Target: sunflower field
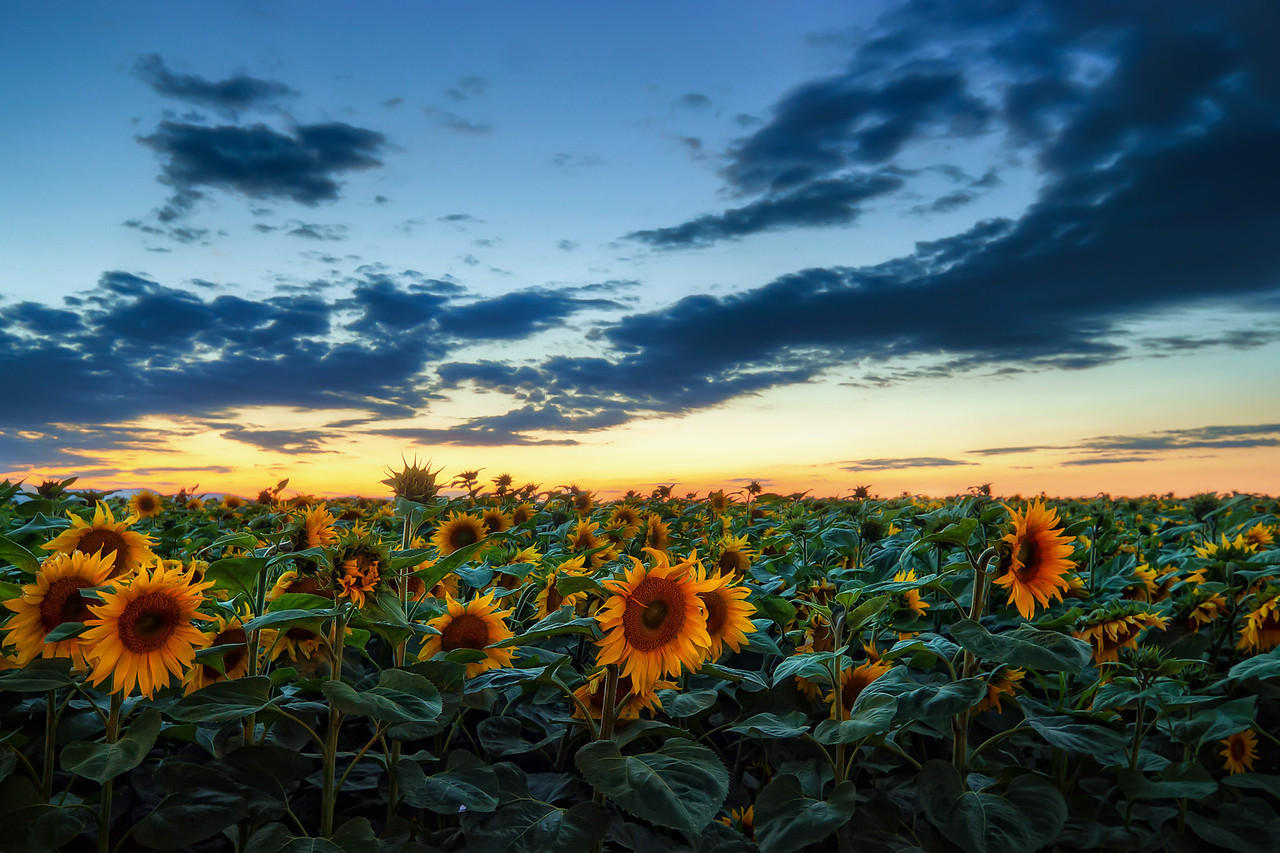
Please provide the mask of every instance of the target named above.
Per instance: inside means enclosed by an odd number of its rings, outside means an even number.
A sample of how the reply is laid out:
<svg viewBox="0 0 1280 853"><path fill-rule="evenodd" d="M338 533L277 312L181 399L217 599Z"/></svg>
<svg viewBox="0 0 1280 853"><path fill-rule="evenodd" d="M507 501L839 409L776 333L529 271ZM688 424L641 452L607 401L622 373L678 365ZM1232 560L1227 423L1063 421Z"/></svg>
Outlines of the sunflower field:
<svg viewBox="0 0 1280 853"><path fill-rule="evenodd" d="M389 473L386 498L326 500L284 493L284 482L250 499L139 492L128 498L75 489L73 480L0 488L0 851L65 850L312 851L642 851L881 851L1280 850L1280 504L1254 495L1074 500L993 498L984 487L951 499L781 496L760 489L676 497L668 487L606 503L572 485L548 491L466 471L447 484L416 462Z"/></svg>

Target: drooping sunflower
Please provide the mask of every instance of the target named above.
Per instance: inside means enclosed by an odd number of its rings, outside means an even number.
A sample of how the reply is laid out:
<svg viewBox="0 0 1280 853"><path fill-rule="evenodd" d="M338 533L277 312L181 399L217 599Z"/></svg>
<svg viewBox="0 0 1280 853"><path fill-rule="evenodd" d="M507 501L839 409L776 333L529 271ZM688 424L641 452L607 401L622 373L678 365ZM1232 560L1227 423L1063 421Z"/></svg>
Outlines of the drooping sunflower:
<svg viewBox="0 0 1280 853"><path fill-rule="evenodd" d="M439 652L449 652L461 647L485 652L486 659L466 664L466 676L473 677L491 669L510 667L512 663L512 650L508 648L486 648L491 645L515 636L504 619L511 614L511 610L500 610L494 600L495 593L491 591L485 596L473 599L465 604L450 596L446 597L448 612L427 623L441 633L430 636L423 645L420 655L421 660L429 659Z"/></svg>
<svg viewBox="0 0 1280 853"><path fill-rule="evenodd" d="M753 554L748 547L747 535L726 536L720 540L718 547L719 553L716 562L719 570L722 574L735 573L744 575L750 567Z"/></svg>
<svg viewBox="0 0 1280 853"><path fill-rule="evenodd" d="M1007 571L994 580L995 584L1009 589L1008 603L1015 604L1023 619L1032 619L1037 602L1043 607L1047 607L1052 599L1062 600L1062 593L1070 587L1064 576L1076 565L1070 558L1073 548L1071 541L1059 528L1059 519L1055 509L1045 507L1042 500L1029 505L1024 514L1010 508L1014 530L1002 538L1010 546Z"/></svg>
<svg viewBox="0 0 1280 853"><path fill-rule="evenodd" d="M1013 697L1017 691L1020 683L1025 677L1025 671L1020 668L1004 667L987 679L987 694L973 709L974 713L981 713L989 709L993 709L998 713L1002 713L1001 696Z"/></svg>
<svg viewBox="0 0 1280 853"><path fill-rule="evenodd" d="M315 574L302 573L296 570L289 570L282 573L266 596L267 601L273 601L283 594L309 594L331 599L335 597L334 589L328 578Z"/></svg>
<svg viewBox="0 0 1280 853"><path fill-rule="evenodd" d="M690 576L691 563L671 565L665 552L646 548L645 552L655 561L651 568L632 557L633 567L626 571L623 578L606 580L603 585L613 593L595 615L605 635L598 641L600 647L599 664L619 664L641 690L651 687L661 678L677 676L683 669L697 670L712 644L707 631L706 608L699 594L713 590L716 581L698 581Z"/></svg>
<svg viewBox="0 0 1280 853"><path fill-rule="evenodd" d="M358 557L352 557L342 562L340 574L336 577L341 589L339 597L351 598L357 608L364 606L367 595L373 593L381 579L379 568L381 563L376 560L363 560Z"/></svg>
<svg viewBox="0 0 1280 853"><path fill-rule="evenodd" d="M218 616L212 631L205 632L206 647L233 646L220 656L221 668L210 663L198 661L191 667L184 680L184 694L189 694L215 682L242 678L248 673L250 658L247 636L242 623L238 618L229 619L224 616Z"/></svg>
<svg viewBox="0 0 1280 853"><path fill-rule="evenodd" d="M135 493L128 503L129 508L133 514L141 518L151 518L159 515L163 508L163 497L157 493L146 489L142 489Z"/></svg>
<svg viewBox="0 0 1280 853"><path fill-rule="evenodd" d="M336 520L323 503L315 503L305 508L297 517L300 528L298 544L305 548L319 547L324 548L332 547L339 539L335 526Z"/></svg>
<svg viewBox="0 0 1280 853"><path fill-rule="evenodd" d="M917 617L926 616L925 611L930 607L929 603L922 600L918 589L911 589L899 594L898 598L900 608L911 613ZM898 571L893 577L893 582L913 582L917 580L914 569Z"/></svg>
<svg viewBox="0 0 1280 853"><path fill-rule="evenodd" d="M1106 662L1117 662L1119 650L1123 648L1137 648L1140 635L1149 627L1165 630L1168 619L1138 603L1118 602L1106 608L1094 611L1075 635L1079 639L1085 640L1093 646L1095 662L1100 664Z"/></svg>
<svg viewBox="0 0 1280 853"><path fill-rule="evenodd" d="M1243 534L1245 539L1254 550L1261 550L1266 548L1272 544L1275 538L1275 533L1272 528L1264 524L1256 524Z"/></svg>
<svg viewBox="0 0 1280 853"><path fill-rule="evenodd" d="M1263 601L1247 615L1238 645L1241 649L1265 652L1280 645L1280 595L1275 595Z"/></svg>
<svg viewBox="0 0 1280 853"><path fill-rule="evenodd" d="M92 668L88 678L95 686L110 678L113 692L131 693L136 685L141 694L149 698L168 684L171 676L181 676L194 660L196 649L206 646L208 639L191 621L213 619L198 612L203 593L212 583L193 583L186 573L157 566L151 573L142 568L127 580L102 595L103 603L88 606L93 616L84 623L90 628L82 635L86 656Z"/></svg>
<svg viewBox="0 0 1280 853"><path fill-rule="evenodd" d="M1187 606L1190 612L1185 612L1188 623L1192 630L1198 630L1203 627L1210 625L1228 606L1226 599L1219 593L1210 594L1200 590L1196 590L1191 593Z"/></svg>
<svg viewBox="0 0 1280 853"><path fill-rule="evenodd" d="M713 513L718 516L722 515L726 512L731 501L722 488L721 490L708 493L708 503Z"/></svg>
<svg viewBox="0 0 1280 853"><path fill-rule="evenodd" d="M1253 761L1258 757L1256 734L1251 729L1233 734L1220 742L1224 747L1220 753L1224 759L1224 768L1232 775L1252 770Z"/></svg>
<svg viewBox="0 0 1280 853"><path fill-rule="evenodd" d="M599 523L582 520L577 523L572 531L566 536L566 545L570 550L583 552L607 546L590 556L592 568L599 568L618 554L616 546L610 546L609 540L598 535Z"/></svg>
<svg viewBox="0 0 1280 853"><path fill-rule="evenodd" d="M1232 560L1245 560L1254 549L1251 542L1243 535L1238 535L1232 540L1228 540L1224 533L1219 543L1208 539L1202 546L1193 546L1194 553L1199 557L1220 562Z"/></svg>
<svg viewBox="0 0 1280 853"><path fill-rule="evenodd" d="M868 661L854 668L845 668L841 674L841 683L838 707L841 720L848 719L859 696L872 682L889 671L893 667L889 663L877 661ZM836 718L837 710L836 694L833 689L824 699L832 707L831 716Z"/></svg>
<svg viewBox="0 0 1280 853"><path fill-rule="evenodd" d="M746 635L757 630L750 617L757 611L755 606L746 601L751 592L746 586L735 583L734 574L719 574L710 575L698 564L693 575L696 581L714 583L711 588L698 594L706 609L706 630L711 642L706 659L714 662L721 654L726 644L735 652L739 652L747 641Z"/></svg>
<svg viewBox="0 0 1280 853"><path fill-rule="evenodd" d="M484 540L489 534L481 516L453 511L444 523L440 525L432 537L432 541L442 558L462 548Z"/></svg>
<svg viewBox="0 0 1280 853"><path fill-rule="evenodd" d="M221 507L226 510L233 511L237 510L245 505L245 500L239 496L231 494L225 494L222 498L220 502Z"/></svg>
<svg viewBox="0 0 1280 853"><path fill-rule="evenodd" d="M73 514L68 513L72 526L41 547L46 550L67 554L77 551L88 554L116 554L109 579L127 576L145 564L149 565L157 559L151 548L151 541L149 537L128 529L130 525L137 521L137 517L132 515L118 522L111 510L105 503L98 502L91 522L87 522Z"/></svg>
<svg viewBox="0 0 1280 853"><path fill-rule="evenodd" d="M54 629L65 622L83 622L91 617L87 601L79 590L103 585L110 576L115 555L97 553L92 555L76 552L70 555L58 554L45 561L36 574L35 583L24 585L21 596L3 602L6 608L14 612L4 627L8 643L15 645L18 664L24 666L38 656L47 658L70 657L79 668L85 667L82 637L72 637L46 644L45 638Z"/></svg>
<svg viewBox="0 0 1280 853"><path fill-rule="evenodd" d="M263 629L260 635L260 643L268 658L274 661L286 654L292 662L301 663L319 657L328 660L328 651L325 640L322 636L304 625L292 625L282 632L275 629Z"/></svg>
<svg viewBox="0 0 1280 853"><path fill-rule="evenodd" d="M656 693L656 689L673 689L676 685L672 682L659 681L647 690L637 689L629 676L619 675L614 700L616 714L619 720L634 720L639 718L639 712L645 708L652 714L662 709L662 703ZM585 706L593 719L600 720L604 712L606 681L606 674L602 671L575 691L575 695ZM572 716L579 719L583 718L582 709L575 704Z"/></svg>

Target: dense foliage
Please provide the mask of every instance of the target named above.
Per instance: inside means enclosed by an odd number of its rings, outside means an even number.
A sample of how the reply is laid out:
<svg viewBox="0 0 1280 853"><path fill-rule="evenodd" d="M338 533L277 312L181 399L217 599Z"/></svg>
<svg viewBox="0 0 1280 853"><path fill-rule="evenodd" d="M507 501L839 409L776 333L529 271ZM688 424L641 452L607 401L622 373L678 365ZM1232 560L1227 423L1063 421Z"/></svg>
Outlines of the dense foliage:
<svg viewBox="0 0 1280 853"><path fill-rule="evenodd" d="M993 498L982 489L950 500L786 497L759 490L677 499L666 488L604 504L577 487L513 489L505 474L482 488L475 471L456 479L463 495L446 499L431 470L409 465L389 478L393 500L285 498L283 483L251 500L140 493L128 499L74 490L72 481L0 489L0 850L473 851L951 851L1280 849L1280 571L1276 500L1254 496L1031 501Z"/></svg>

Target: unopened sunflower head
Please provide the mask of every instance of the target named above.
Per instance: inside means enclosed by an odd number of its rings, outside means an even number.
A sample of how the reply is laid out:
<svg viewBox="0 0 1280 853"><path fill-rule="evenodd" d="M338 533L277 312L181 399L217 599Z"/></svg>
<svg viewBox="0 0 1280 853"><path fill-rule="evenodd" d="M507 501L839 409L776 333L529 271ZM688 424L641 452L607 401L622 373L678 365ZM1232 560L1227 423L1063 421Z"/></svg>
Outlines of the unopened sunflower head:
<svg viewBox="0 0 1280 853"><path fill-rule="evenodd" d="M403 468L399 471L388 468L389 477L379 482L391 487L395 496L419 503L433 502L443 485L436 483L436 476L443 470L443 466L435 471L430 470L431 459L420 467L416 458L412 464L402 460Z"/></svg>

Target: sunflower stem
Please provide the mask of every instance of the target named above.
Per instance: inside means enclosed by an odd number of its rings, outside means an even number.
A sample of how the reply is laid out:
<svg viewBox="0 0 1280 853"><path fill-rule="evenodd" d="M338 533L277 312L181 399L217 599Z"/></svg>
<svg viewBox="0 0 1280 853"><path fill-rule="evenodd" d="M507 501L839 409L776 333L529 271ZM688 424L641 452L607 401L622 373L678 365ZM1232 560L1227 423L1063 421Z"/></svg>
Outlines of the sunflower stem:
<svg viewBox="0 0 1280 853"><path fill-rule="evenodd" d="M98 853L110 853L110 829L114 779L107 779L103 785L98 816ZM119 691L111 694L110 707L106 728L106 742L111 745L117 742L119 733L121 712L123 701L123 692Z"/></svg>
<svg viewBox="0 0 1280 853"><path fill-rule="evenodd" d="M987 566L997 553L995 548L987 548L973 565L974 571L974 580L968 617L972 621L979 621L984 611L987 587ZM966 772L968 757L968 733L971 720L971 709L966 709L953 718L953 764L963 778ZM966 649L963 660L962 677L967 679L973 677L977 670L980 662L976 655Z"/></svg>
<svg viewBox="0 0 1280 853"><path fill-rule="evenodd" d="M321 829L321 837L327 838L332 835L335 808L338 791L335 784L336 760L341 714L330 702L328 721L328 728L323 751ZM340 616L335 617L332 629L331 645L333 658L330 681L341 681L342 662L347 620L349 613L345 608Z"/></svg>
<svg viewBox="0 0 1280 853"><path fill-rule="evenodd" d="M392 739L386 754L386 765L388 776L387 817L388 824L393 819L397 811L399 796L396 767L400 758L401 750L401 741ZM408 587L411 569L408 565L399 570L396 580L402 611L408 614L410 595ZM414 533L412 519L414 509L410 508L404 515L400 550L409 550ZM394 666L398 668L403 667L406 659L408 636L398 642L394 648Z"/></svg>
<svg viewBox="0 0 1280 853"><path fill-rule="evenodd" d="M50 689L46 695L46 722L44 752L44 761L41 779L41 793L46 802L52 802L53 777L55 756L57 718L61 711L55 710L56 700L56 689Z"/></svg>

